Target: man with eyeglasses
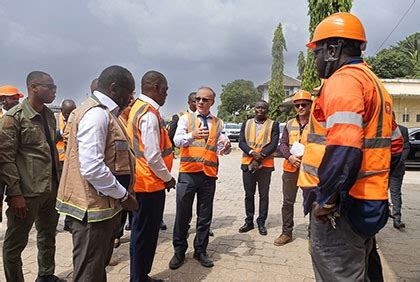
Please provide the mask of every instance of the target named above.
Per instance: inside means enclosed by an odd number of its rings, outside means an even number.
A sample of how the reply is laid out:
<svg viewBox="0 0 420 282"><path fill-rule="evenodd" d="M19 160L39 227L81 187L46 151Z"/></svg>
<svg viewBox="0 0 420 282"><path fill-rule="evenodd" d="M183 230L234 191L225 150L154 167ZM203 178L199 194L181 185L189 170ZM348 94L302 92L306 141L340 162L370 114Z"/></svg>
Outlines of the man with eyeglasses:
<svg viewBox="0 0 420 282"><path fill-rule="evenodd" d="M303 148L304 138L304 130L309 121L309 117L312 100L311 93L301 90L294 94L292 99L297 115L292 119L288 120L286 125L283 131L280 143L280 151L284 158L283 167L282 183L283 187L282 221L282 232L278 238L274 240L274 245L278 246L282 246L292 241L292 235L294 224L293 218L294 216L294 204L296 200L297 190L297 184L299 173L299 169L303 152L297 148Z"/></svg>
<svg viewBox="0 0 420 282"><path fill-rule="evenodd" d="M213 262L206 252L209 239L209 232L212 219L213 206L218 168L218 154L222 155L230 152L231 145L226 135L222 133L223 121L212 115L209 108L214 104L216 93L209 87L200 87L197 92L195 98L197 109L195 113L186 114L180 117L174 139L175 145L181 148L180 153L180 164L178 182L176 189L176 213L173 236L174 255L169 263L170 269L177 269L185 262L185 254L188 248L187 238L190 219L192 215L192 207L195 195L197 194L197 220L196 235L194 241L194 257L205 267L213 267Z"/></svg>
<svg viewBox="0 0 420 282"><path fill-rule="evenodd" d="M43 71L32 71L27 77L26 81L28 93L28 98L7 112L2 121L0 133L0 180L7 185L6 196L9 207L6 212L8 224L3 245L3 261L6 281L24 281L21 254L28 242L29 233L34 223L37 230L38 262L38 276L36 281L61 281L54 275L55 265L55 244L56 228L59 216L55 209L55 202L61 169L55 144L56 136L56 122L53 112L44 105L53 102L55 98L56 86L51 76Z"/></svg>

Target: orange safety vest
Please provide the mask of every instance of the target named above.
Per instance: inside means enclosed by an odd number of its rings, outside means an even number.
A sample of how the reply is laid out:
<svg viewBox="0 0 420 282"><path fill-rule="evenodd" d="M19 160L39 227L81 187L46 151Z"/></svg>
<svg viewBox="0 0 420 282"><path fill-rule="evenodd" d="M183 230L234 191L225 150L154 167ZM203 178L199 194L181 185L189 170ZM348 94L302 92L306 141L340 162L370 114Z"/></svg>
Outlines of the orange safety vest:
<svg viewBox="0 0 420 282"><path fill-rule="evenodd" d="M180 165L179 172L190 173L199 172L203 172L210 177L217 177L218 167L217 142L222 130L222 121L218 118L212 116L211 124L211 128L207 142L203 139L195 139L189 146L180 148ZM188 119L187 126L187 133L192 132L200 126L200 120L194 112L186 114Z"/></svg>
<svg viewBox="0 0 420 282"><path fill-rule="evenodd" d="M307 131L303 129L301 133L299 123L297 118L293 118L287 122L286 127L288 131L289 137L289 150L290 150L294 142L296 141L300 143L305 144L306 136L305 138L306 132ZM292 165L287 159L284 159L283 166L283 170L287 172L296 172L297 168Z"/></svg>
<svg viewBox="0 0 420 282"><path fill-rule="evenodd" d="M348 193L356 199L369 200L384 200L388 199L388 184L391 153L392 118L391 113L392 101L391 97L375 74L365 64L352 64L343 66L337 72L350 68L361 70L367 75L375 89L374 93L378 102L373 110L371 120L363 122L363 131L362 150L363 156L360 170L356 181ZM314 107L320 103L320 98L317 98L314 102L312 107L306 146L300 169L298 184L301 188L317 187L319 182L318 173L318 169L325 153L326 141L328 130L325 123L317 121L314 115ZM324 80L325 86L329 80Z"/></svg>
<svg viewBox="0 0 420 282"><path fill-rule="evenodd" d="M141 100L137 99L131 109L128 120L127 127L127 132L130 138L131 145L134 150L136 157L136 181L133 190L136 192L154 192L162 190L165 188L165 183L160 178L156 176L150 168L144 154L144 145L139 127L142 116L148 112L155 114L159 122L160 138L160 147L161 155L168 170L171 171L173 161L172 146L166 129L164 125L164 122L159 113L159 112L148 103Z"/></svg>
<svg viewBox="0 0 420 282"><path fill-rule="evenodd" d="M65 148L63 140L61 140L56 142L56 146L58 153L59 157L59 161L63 162L65 159ZM64 132L65 127L66 125L62 113L60 112L58 116L58 129Z"/></svg>
<svg viewBox="0 0 420 282"><path fill-rule="evenodd" d="M256 136L256 124L254 119L250 119L246 121L245 130L244 134L247 145L251 148L256 152L261 152L264 147L271 142L271 138L272 130L274 123L271 119L266 119L261 126L258 136ZM274 153L265 158L262 163L262 167L274 168ZM249 165L253 159L253 158L244 152L242 158L242 164Z"/></svg>

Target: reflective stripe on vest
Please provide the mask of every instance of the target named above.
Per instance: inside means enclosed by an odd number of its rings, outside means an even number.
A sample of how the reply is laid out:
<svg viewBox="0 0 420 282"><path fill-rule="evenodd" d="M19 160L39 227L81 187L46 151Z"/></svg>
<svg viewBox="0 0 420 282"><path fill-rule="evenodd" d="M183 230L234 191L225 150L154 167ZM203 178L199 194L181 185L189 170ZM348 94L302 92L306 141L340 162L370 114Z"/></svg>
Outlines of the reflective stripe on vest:
<svg viewBox="0 0 420 282"><path fill-rule="evenodd" d="M96 222L103 221L112 218L123 209L119 206L112 208L96 210L94 209L88 209L86 210L78 207L67 202L64 202L57 198L56 205L56 209L59 210L60 214L67 215L75 218L81 221L83 221L86 213L87 218L87 222L91 223L92 222Z"/></svg>
<svg viewBox="0 0 420 282"><path fill-rule="evenodd" d="M222 124L221 120L213 116L212 115L211 126L207 142L203 139L195 139L189 146L180 148L180 165L179 172L191 173L196 172L203 172L208 176L213 177L217 177L218 167L217 144L218 139L222 131ZM187 113L187 133L192 132L199 127L200 120L195 113Z"/></svg>
<svg viewBox="0 0 420 282"><path fill-rule="evenodd" d="M256 152L261 152L264 147L271 142L271 136L274 123L271 119L266 119L260 128L258 136L256 136L256 129L257 125L254 119L250 119L246 121L244 134L246 143L250 148ZM274 155L267 156L263 161L261 166L269 168L274 168ZM253 158L244 152L242 158L242 164L249 165L253 159Z"/></svg>
<svg viewBox="0 0 420 282"><path fill-rule="evenodd" d="M136 181L133 190L136 192L154 192L162 190L165 188L165 183L160 178L156 176L150 168L144 154L144 145L139 128L141 119L147 112L153 113L157 118L159 123L160 139L160 149L162 158L168 170L171 171L173 159L172 146L163 120L160 116L159 112L148 103L141 100L137 99L133 105L129 115L127 126L127 132L130 138L131 144L136 156Z"/></svg>
<svg viewBox="0 0 420 282"><path fill-rule="evenodd" d="M356 182L348 193L355 198L366 200L386 200L388 197L388 182L390 161L391 131L391 120L389 116L384 114L386 104L392 105L392 99L379 80L367 66L361 65L346 65L339 70L346 68L356 68L362 70L371 79L376 91L378 103L372 119L366 123L363 123L360 115L353 113L341 112L337 115L333 115L328 118L326 125L327 129L337 123L347 123L362 126L364 133L363 147L362 149L363 155L361 167ZM305 153L302 160L298 182L298 186L305 188L315 187L319 185L318 169L325 152L325 143L327 130L323 124L317 121L313 115L313 110L318 99L313 104L310 119L310 123L308 137L308 143L305 148Z"/></svg>
<svg viewBox="0 0 420 282"><path fill-rule="evenodd" d="M286 127L288 131L289 137L289 150L291 149L294 142L298 142L303 143L302 140L303 135L307 133L304 129L301 134L300 127L299 123L296 117L287 122ZM296 172L297 168L292 165L287 159L284 159L283 164L283 170L287 172Z"/></svg>

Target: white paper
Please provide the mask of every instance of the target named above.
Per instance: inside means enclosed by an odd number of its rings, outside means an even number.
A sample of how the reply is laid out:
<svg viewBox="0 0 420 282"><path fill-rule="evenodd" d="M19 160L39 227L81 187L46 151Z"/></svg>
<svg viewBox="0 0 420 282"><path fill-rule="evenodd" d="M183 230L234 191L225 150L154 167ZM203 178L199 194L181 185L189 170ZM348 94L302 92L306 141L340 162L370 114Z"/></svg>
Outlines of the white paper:
<svg viewBox="0 0 420 282"><path fill-rule="evenodd" d="M296 141L292 144L292 146L290 152L293 155L299 157L303 156L305 147L304 145Z"/></svg>

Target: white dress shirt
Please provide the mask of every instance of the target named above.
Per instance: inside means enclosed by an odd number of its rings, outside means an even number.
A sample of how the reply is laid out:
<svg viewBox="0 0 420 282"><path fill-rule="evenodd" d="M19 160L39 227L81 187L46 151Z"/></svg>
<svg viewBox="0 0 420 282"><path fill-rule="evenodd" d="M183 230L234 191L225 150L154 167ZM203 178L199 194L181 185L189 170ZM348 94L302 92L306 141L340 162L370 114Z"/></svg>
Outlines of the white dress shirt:
<svg viewBox="0 0 420 282"><path fill-rule="evenodd" d="M4 116L7 112L7 110L3 108L2 109L2 113Z"/></svg>
<svg viewBox="0 0 420 282"><path fill-rule="evenodd" d="M184 116L181 116L178 122L176 131L174 136L174 140L175 146L180 147L188 147L195 140L192 136L192 132L187 133L188 121L188 116L186 115L182 115ZM218 139L217 143L223 143L229 140L224 131L222 131ZM210 118L208 118L212 116L210 112L207 116L208 120L208 130L210 131L212 127L212 122ZM222 123L222 128L224 128L223 121ZM196 111L195 114L198 115L198 111Z"/></svg>
<svg viewBox="0 0 420 282"><path fill-rule="evenodd" d="M109 168L105 164L104 159L109 120L109 115L105 109L101 107L94 107L85 113L80 122L77 132L77 139L79 151L80 172L83 177L97 190L98 194L109 196L115 199L120 199L124 197L127 191L116 179ZM98 91L94 91L93 95L105 106L113 113L118 112L119 107L112 99Z"/></svg>
<svg viewBox="0 0 420 282"><path fill-rule="evenodd" d="M141 134L142 141L144 146L144 155L150 168L155 175L163 181L167 182L171 180L172 176L169 171L165 164L161 154L160 143L160 135L159 122L157 116L151 112L145 113L140 120L139 127ZM159 105L152 99L146 95L140 94L139 99L150 104L154 108L157 110L159 109Z"/></svg>

